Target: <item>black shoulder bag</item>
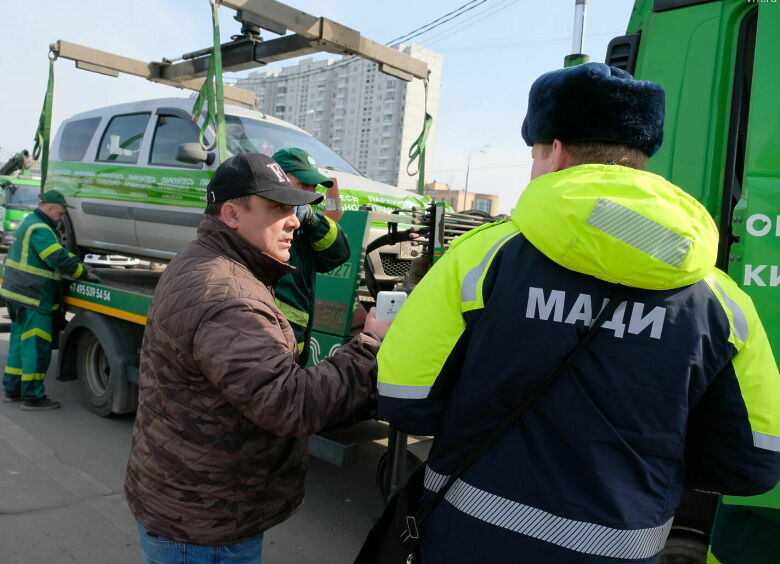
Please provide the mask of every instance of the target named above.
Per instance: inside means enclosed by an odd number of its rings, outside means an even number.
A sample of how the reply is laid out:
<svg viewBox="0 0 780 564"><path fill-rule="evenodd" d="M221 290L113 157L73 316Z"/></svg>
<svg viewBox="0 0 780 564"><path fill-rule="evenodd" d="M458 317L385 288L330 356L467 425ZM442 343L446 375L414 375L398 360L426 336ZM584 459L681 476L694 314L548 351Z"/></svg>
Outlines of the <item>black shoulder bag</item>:
<svg viewBox="0 0 780 564"><path fill-rule="evenodd" d="M390 498L382 514L368 534L354 564L418 564L421 539L421 525L452 485L470 465L494 444L531 406L539 397L545 393L593 337L604 321L610 317L628 294L628 288L618 286L607 305L600 313L588 331L563 359L557 370L542 383L474 448L464 458L443 486L424 503L421 502L424 491L423 483L426 464L422 463L415 469L402 488Z"/></svg>

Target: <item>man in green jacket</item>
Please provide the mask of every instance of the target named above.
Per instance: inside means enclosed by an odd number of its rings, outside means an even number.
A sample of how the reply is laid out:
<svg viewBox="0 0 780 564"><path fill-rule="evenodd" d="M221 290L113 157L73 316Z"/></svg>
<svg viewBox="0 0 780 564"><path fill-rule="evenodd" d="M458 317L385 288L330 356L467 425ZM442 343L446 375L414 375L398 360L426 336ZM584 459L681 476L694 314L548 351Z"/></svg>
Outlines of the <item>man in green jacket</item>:
<svg viewBox="0 0 780 564"><path fill-rule="evenodd" d="M4 402L21 401L22 410L44 410L60 408L60 403L49 399L45 394L44 381L51 356L53 328L52 314L60 307L60 282L63 275L99 283L99 278L74 255L60 244L55 231L58 223L64 216L69 206L61 193L55 190L49 190L43 194L38 208L23 220L17 229L14 243L10 246L5 262L4 277L0 294L5 300L11 323L10 341L7 362L3 376Z"/></svg>
<svg viewBox="0 0 780 564"><path fill-rule="evenodd" d="M309 341L313 323L316 283L316 273L327 273L350 259L350 249L348 239L337 223L306 204L297 208L297 213L301 226L295 233L289 263L297 269L282 278L276 289L276 303L292 326L298 343L299 365L305 367L309 358ZM297 148L290 148L277 151L272 158L282 167L293 187L314 193L319 184L327 188L333 187L333 181L318 171L314 159L304 150Z"/></svg>

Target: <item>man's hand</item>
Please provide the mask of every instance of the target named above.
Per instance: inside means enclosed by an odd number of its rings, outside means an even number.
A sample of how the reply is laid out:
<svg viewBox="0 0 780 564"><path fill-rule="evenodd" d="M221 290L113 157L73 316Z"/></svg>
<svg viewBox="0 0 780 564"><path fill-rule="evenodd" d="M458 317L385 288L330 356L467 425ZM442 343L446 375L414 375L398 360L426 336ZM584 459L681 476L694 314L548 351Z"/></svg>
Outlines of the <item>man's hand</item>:
<svg viewBox="0 0 780 564"><path fill-rule="evenodd" d="M313 210L311 206L307 204L303 204L295 207L295 212L296 216L300 223L301 227L302 227L311 222L314 214Z"/></svg>
<svg viewBox="0 0 780 564"><path fill-rule="evenodd" d="M96 283L102 282L100 276L96 272L94 268L89 265L84 264L85 274L84 279L89 282Z"/></svg>
<svg viewBox="0 0 780 564"><path fill-rule="evenodd" d="M367 315L363 331L372 333L380 338L380 340L383 340L393 320L383 321L378 321L376 318L376 308L372 307Z"/></svg>

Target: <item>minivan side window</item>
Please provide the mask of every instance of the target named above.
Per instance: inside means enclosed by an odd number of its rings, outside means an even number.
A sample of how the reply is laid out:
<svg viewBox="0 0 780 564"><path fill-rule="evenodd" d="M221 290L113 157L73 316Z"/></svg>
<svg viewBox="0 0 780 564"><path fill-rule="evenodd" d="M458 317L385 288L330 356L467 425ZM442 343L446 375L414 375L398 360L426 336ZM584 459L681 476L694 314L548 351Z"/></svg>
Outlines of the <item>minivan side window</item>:
<svg viewBox="0 0 780 564"><path fill-rule="evenodd" d="M83 159L90 142L99 124L101 118L95 117L68 122L64 127L59 148L59 159L66 161L80 161Z"/></svg>
<svg viewBox="0 0 780 564"><path fill-rule="evenodd" d="M137 163L138 156L145 131L150 115L149 113L116 116L112 119L105 131L99 147L98 160L120 163Z"/></svg>
<svg viewBox="0 0 780 564"><path fill-rule="evenodd" d="M193 122L174 115L158 115L156 124L151 154L150 163L159 165L192 168L202 168L202 163L196 164L187 164L176 159L177 148L184 143L199 143L199 130Z"/></svg>

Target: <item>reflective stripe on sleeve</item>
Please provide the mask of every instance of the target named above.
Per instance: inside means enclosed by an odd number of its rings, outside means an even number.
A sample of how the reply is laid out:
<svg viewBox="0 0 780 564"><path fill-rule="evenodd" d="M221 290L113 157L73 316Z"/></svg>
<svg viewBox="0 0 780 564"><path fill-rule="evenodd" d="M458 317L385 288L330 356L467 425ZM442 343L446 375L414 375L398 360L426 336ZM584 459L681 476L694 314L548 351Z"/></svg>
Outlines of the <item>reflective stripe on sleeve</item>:
<svg viewBox="0 0 780 564"><path fill-rule="evenodd" d="M324 216L329 225L329 230L321 239L313 243L312 246L315 251L323 251L329 248L336 240L338 233L338 225L332 220L326 216Z"/></svg>
<svg viewBox="0 0 780 564"><path fill-rule="evenodd" d="M51 245L39 253L39 257L42 259L46 259L50 255L55 252L63 248L59 243L56 243Z"/></svg>
<svg viewBox="0 0 780 564"><path fill-rule="evenodd" d="M22 375L23 372L21 368L17 368L6 366L4 371L9 374L16 375Z"/></svg>
<svg viewBox="0 0 780 564"><path fill-rule="evenodd" d="M380 381L378 384L378 391L381 396L390 398L407 399L423 399L427 398L432 386L416 386L392 384L385 383Z"/></svg>
<svg viewBox="0 0 780 564"><path fill-rule="evenodd" d="M754 446L760 448L777 452L780 452L780 437L775 436L753 431L753 440Z"/></svg>
<svg viewBox="0 0 780 564"><path fill-rule="evenodd" d="M641 529L618 529L557 516L542 510L489 493L457 479L444 497L454 508L481 521L559 546L582 553L607 557L638 560L649 558L659 553L664 546L672 524L672 519L656 527ZM436 473L426 466L424 486L431 491L436 491L444 485L449 476Z"/></svg>
<svg viewBox="0 0 780 564"><path fill-rule="evenodd" d="M72 275L73 278L77 279L81 278L82 275L84 271L84 268L80 263Z"/></svg>
<svg viewBox="0 0 780 564"><path fill-rule="evenodd" d="M290 305L282 301L278 297L275 300L277 306L287 319L290 322L303 327L308 327L309 314Z"/></svg>

